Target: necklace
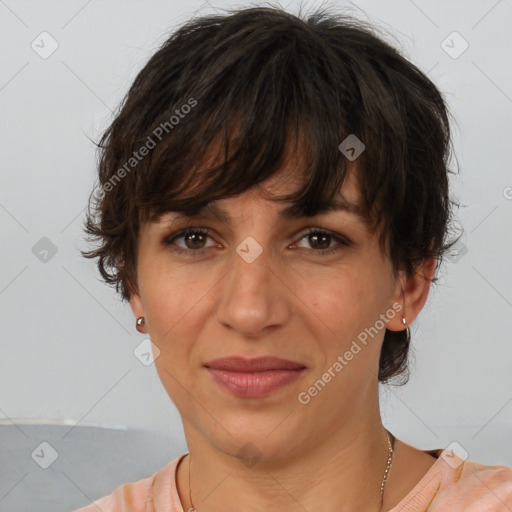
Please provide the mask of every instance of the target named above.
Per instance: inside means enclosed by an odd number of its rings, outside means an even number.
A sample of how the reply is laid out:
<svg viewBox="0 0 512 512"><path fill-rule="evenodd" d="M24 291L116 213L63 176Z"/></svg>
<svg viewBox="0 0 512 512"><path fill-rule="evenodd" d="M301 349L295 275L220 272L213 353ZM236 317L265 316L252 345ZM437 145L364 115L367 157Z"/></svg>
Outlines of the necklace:
<svg viewBox="0 0 512 512"><path fill-rule="evenodd" d="M388 457L387 464L383 479L381 486L381 502L383 497L384 492L384 488L387 480L393 457L394 452L393 448L394 444L394 436L386 430L386 434L388 445Z"/></svg>
<svg viewBox="0 0 512 512"><path fill-rule="evenodd" d="M384 474L383 481L382 481L380 494L381 498L381 505L383 497L385 485L388 477L389 472L392 462L394 451L393 447L395 437L386 430L386 435L388 446L388 456L386 468ZM190 475L191 458L189 453L189 498L191 506L187 512L197 512L193 505L192 500L191 494Z"/></svg>

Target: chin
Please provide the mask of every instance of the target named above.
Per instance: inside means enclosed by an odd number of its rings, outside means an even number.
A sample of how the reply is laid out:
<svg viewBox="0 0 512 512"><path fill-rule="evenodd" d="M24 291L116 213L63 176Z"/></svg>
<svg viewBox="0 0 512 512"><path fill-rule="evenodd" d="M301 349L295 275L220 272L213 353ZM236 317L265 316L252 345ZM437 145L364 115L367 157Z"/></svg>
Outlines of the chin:
<svg viewBox="0 0 512 512"><path fill-rule="evenodd" d="M294 425L294 421L282 414L277 417L267 416L267 420L257 422L249 415L244 419L238 411L236 419L232 424L226 416L218 420L223 428L218 428L217 424L210 433L203 432L203 436L210 438L210 442L219 450L231 456L239 458L247 467L251 467L258 462L278 460L303 451L302 443L307 439L307 435L302 439L304 428Z"/></svg>

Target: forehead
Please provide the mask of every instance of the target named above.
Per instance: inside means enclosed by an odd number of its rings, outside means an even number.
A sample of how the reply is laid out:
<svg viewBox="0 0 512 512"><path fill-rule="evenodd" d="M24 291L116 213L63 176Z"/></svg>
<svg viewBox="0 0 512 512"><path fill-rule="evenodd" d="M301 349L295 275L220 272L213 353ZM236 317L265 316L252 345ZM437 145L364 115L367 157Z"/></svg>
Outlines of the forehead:
<svg viewBox="0 0 512 512"><path fill-rule="evenodd" d="M164 209L153 221L175 222L181 219L208 218L231 224L235 217L239 219L247 214L251 215L255 211L247 210L245 206L250 202L252 207L275 210L275 216L280 220L311 219L332 211L340 211L351 214L352 219L363 224L365 228L370 228L368 214L362 203L356 162L346 163L344 180L339 190L328 192L329 200L323 195L323 200L318 202L306 212L304 202L293 202L287 197L302 189L311 179L309 172L321 172L312 170L310 163L306 161L307 147L303 143L301 135L297 140L290 136L285 143L277 169L273 174L240 193L224 195L216 199L214 194L209 194L210 200L198 201L186 208L174 209ZM191 169L193 178L187 183L188 197L201 196L204 192L205 179L212 176L210 169L225 161L226 155L219 135L197 155ZM315 192L308 192L309 197ZM242 168L237 171L243 173ZM236 179L232 174L231 179Z"/></svg>
<svg viewBox="0 0 512 512"><path fill-rule="evenodd" d="M276 172L262 183L251 188L246 194L255 196L259 192L270 198L274 195L289 194L302 186L310 177L306 169L308 163L306 153L311 151L307 130L301 125L295 135L290 133L285 140L280 157L281 164ZM226 133L220 130L209 144L205 146L194 161L192 169L198 181L192 180L192 188L199 184L204 176L203 171L211 168L225 161L227 155L224 143L226 139L232 143L233 139L239 136L239 129L240 120L234 117ZM345 181L342 187L344 197L353 202L359 202L359 185L357 163L345 161L347 171ZM243 174L243 168L239 172Z"/></svg>
<svg viewBox="0 0 512 512"><path fill-rule="evenodd" d="M296 179L287 179L284 173L279 173L258 185L236 196L215 200L188 210L166 214L162 220L168 220L177 221L181 219L200 218L212 218L227 224L231 224L235 216L237 218L245 212L240 212L238 205L244 210L249 202L254 202L259 206L277 210L277 218L288 220L304 219L308 217L294 204L277 201L273 197L287 195L300 186ZM367 227L368 220L359 200L357 181L355 173L349 173L338 194L327 204L322 207L309 217L317 217L332 211L341 211L351 215L354 220L358 221Z"/></svg>
<svg viewBox="0 0 512 512"><path fill-rule="evenodd" d="M267 179L267 180L248 192L254 195L255 198L259 194L271 200L275 196L290 194L304 185L305 178L299 170L301 164L293 159L281 168L279 172ZM355 167L349 167L347 171L342 187L335 196L338 199L355 204L359 204L361 200L360 186L359 181Z"/></svg>
<svg viewBox="0 0 512 512"><path fill-rule="evenodd" d="M267 208L272 208L280 211L279 215L285 218L297 218L302 216L293 204L278 201L277 198L290 194L303 186L303 179L298 175L296 166L293 162L283 167L280 171L263 182L242 193L238 198L227 198L209 203L210 207L217 210L228 209L234 202L239 201L241 205L253 200L258 205L263 205ZM355 214L365 219L360 197L359 183L355 171L348 171L343 184L331 203L319 209L318 214L333 210L340 210Z"/></svg>
<svg viewBox="0 0 512 512"><path fill-rule="evenodd" d="M289 137L285 144L282 156L282 164L277 172L259 184L240 194L246 199L263 200L265 199L271 201L277 196L287 195L301 188L309 178L305 169L305 160L300 141L304 138L302 131L299 135L298 144L294 143L293 137ZM342 200L359 205L361 201L360 186L356 163L348 163L345 180L336 197ZM198 171L197 178L201 176L201 169L208 168L223 159L222 146L218 135L214 140L204 151L193 167ZM218 200L228 206L231 198Z"/></svg>

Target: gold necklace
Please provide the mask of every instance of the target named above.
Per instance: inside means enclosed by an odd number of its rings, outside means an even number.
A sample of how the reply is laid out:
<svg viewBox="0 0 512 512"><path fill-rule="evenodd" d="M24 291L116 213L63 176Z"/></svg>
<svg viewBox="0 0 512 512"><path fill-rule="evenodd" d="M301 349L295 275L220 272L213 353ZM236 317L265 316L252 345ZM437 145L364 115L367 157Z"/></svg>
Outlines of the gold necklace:
<svg viewBox="0 0 512 512"><path fill-rule="evenodd" d="M393 457L394 451L393 447L394 443L394 436L386 430L386 434L388 445L388 455L387 466L385 471L383 480L381 486L381 503L382 501L384 492L384 488L387 480ZM190 479L189 482L190 485Z"/></svg>
<svg viewBox="0 0 512 512"><path fill-rule="evenodd" d="M381 505L383 498L384 490L387 479L392 462L394 451L393 447L395 437L386 430L386 436L388 444L388 454L387 465L384 474L383 480L381 486L381 490L380 494L381 498ZM190 475L191 457L189 453L189 498L191 506L187 512L197 512L193 505L192 500L191 494Z"/></svg>

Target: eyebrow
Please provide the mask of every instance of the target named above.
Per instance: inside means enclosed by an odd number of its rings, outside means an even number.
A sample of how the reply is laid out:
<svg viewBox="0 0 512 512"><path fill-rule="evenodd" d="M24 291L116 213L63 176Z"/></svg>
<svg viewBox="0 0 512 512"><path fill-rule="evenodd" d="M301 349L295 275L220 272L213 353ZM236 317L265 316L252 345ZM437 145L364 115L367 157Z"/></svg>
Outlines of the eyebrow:
<svg viewBox="0 0 512 512"><path fill-rule="evenodd" d="M367 223L367 217L360 205L350 202L343 198L340 199L335 199L330 202L319 207L314 215L306 215L294 204L288 206L278 212L279 218L290 220L294 219L311 218L332 211L344 211L356 217L361 221ZM231 224L231 218L227 210L225 210L214 201L191 209L178 211L170 211L173 213L179 213L173 218L173 222L185 218L194 218L198 217L207 218L214 218L223 223Z"/></svg>

